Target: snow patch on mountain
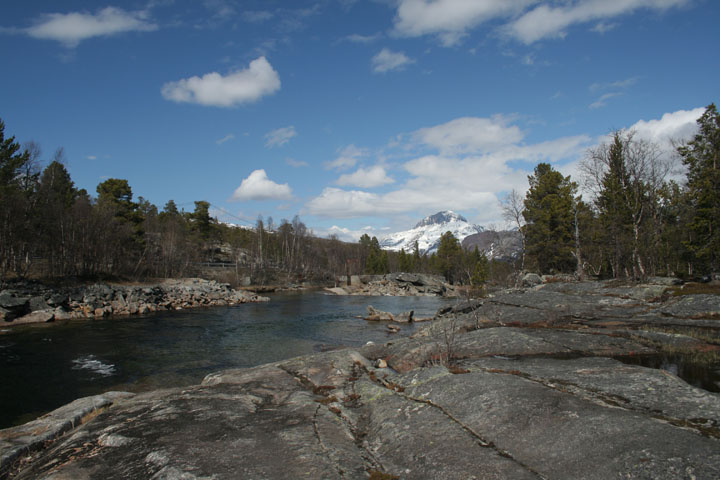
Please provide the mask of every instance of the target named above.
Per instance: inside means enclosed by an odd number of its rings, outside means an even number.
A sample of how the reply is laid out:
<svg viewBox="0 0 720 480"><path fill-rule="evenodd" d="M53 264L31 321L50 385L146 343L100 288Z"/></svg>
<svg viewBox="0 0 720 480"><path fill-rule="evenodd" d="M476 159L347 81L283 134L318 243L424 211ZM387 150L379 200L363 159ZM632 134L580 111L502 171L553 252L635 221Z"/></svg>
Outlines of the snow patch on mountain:
<svg viewBox="0 0 720 480"><path fill-rule="evenodd" d="M392 234L382 239L380 243L381 248L393 251L399 251L403 249L410 254L414 249L415 242L417 242L420 253L432 254L436 252L442 235L449 230L460 241L469 236L484 231L483 227L471 224L461 215L451 211L441 211L418 222L413 229Z"/></svg>

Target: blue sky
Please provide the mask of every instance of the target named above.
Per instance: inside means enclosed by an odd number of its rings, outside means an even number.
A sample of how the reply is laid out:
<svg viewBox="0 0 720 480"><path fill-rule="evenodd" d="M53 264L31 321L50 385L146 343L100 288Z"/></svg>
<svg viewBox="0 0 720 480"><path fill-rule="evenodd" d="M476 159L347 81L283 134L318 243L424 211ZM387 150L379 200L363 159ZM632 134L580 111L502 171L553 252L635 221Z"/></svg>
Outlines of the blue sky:
<svg viewBox="0 0 720 480"><path fill-rule="evenodd" d="M346 240L365 232L378 236L412 227L421 217L449 208L482 225L503 225L498 203L512 188L524 192L531 169L541 160L576 178L578 161L612 129L635 128L640 136L667 148L669 139L688 137L705 106L718 100L720 3L713 0L366 0L208 1L153 0L106 3L84 0L32 1L5 4L0 22L0 46L4 66L0 78L0 114L10 135L40 143L46 163L57 147L64 147L66 164L77 185L91 192L106 178L127 178L135 193L162 207L170 198L189 211L195 200L208 200L220 220L252 224L259 215L290 219L296 214L319 235L337 234Z"/></svg>

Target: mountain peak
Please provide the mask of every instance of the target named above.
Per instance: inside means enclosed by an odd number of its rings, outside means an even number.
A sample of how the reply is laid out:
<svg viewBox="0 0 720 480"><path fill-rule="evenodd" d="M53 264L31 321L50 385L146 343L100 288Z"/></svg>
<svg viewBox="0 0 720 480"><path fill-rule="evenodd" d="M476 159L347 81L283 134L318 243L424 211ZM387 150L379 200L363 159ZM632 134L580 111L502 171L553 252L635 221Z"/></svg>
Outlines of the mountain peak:
<svg viewBox="0 0 720 480"><path fill-rule="evenodd" d="M470 224L463 216L451 211L441 211L422 220L411 230L391 234L380 241L380 246L385 249L396 251L403 249L407 252L413 251L416 241L420 252L429 254L436 251L440 243L440 239L445 232L449 231L461 241L468 236L483 231L482 227Z"/></svg>
<svg viewBox="0 0 720 480"><path fill-rule="evenodd" d="M467 220L461 215L449 210L441 211L433 215L428 216L421 221L416 224L414 228L419 228L428 226L433 225L439 225L452 222L456 222L458 221L467 223Z"/></svg>

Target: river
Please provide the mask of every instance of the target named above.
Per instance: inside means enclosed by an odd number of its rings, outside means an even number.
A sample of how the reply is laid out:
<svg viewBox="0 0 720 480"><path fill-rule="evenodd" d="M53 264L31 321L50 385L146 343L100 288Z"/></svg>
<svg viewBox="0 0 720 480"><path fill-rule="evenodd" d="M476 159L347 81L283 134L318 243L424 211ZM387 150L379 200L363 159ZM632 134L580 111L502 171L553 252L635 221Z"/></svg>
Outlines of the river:
<svg viewBox="0 0 720 480"><path fill-rule="evenodd" d="M223 369L258 365L341 346L359 346L369 341L386 343L391 337L383 323L370 323L357 317L365 314L367 305L395 313L414 310L416 317L431 316L450 300L437 297L371 297L326 295L321 292L274 294L269 302L226 307L205 308L145 315L27 326L4 329L0 335L0 429L23 423L80 397L116 390L137 392L199 383L206 374ZM409 335L416 329L415 325L402 326L401 335Z"/></svg>

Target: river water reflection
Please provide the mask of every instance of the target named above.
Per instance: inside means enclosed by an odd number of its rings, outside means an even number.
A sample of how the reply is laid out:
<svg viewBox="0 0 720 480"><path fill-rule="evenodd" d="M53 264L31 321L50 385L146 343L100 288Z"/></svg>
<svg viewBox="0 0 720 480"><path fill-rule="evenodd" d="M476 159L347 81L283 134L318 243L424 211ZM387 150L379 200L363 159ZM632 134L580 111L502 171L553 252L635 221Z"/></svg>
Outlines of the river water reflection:
<svg viewBox="0 0 720 480"><path fill-rule="evenodd" d="M416 317L431 316L449 300L433 297L378 297L332 296L314 292L273 295L268 303L158 313L150 315L19 327L5 330L0 337L0 428L25 422L77 398L110 390L140 391L198 383L206 374L228 368L253 366L315 352L337 346L359 346L369 341L384 342L390 338L383 323L370 323L358 318L366 312L367 305L395 313L414 309ZM403 326L402 335L411 334L416 326Z"/></svg>

